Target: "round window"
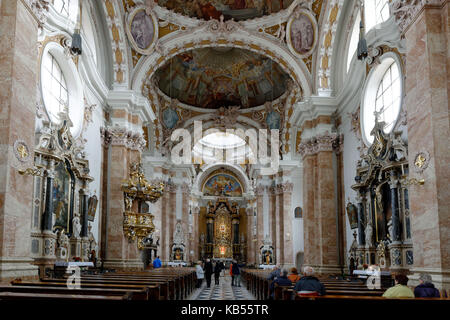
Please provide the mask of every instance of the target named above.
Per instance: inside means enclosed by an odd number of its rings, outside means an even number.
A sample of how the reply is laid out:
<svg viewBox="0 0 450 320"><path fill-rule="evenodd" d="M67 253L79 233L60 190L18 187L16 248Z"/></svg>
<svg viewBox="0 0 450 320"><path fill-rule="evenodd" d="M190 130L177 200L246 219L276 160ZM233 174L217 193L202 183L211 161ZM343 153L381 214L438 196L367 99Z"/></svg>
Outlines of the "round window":
<svg viewBox="0 0 450 320"><path fill-rule="evenodd" d="M42 57L41 68L41 89L43 102L50 121L56 123L60 123L60 113L68 111L69 117L72 123L71 131L72 135L76 137L80 133L82 125L84 111L83 106L82 84L75 65L72 59L68 59L64 52L64 48L54 42L50 42L44 49Z"/></svg>
<svg viewBox="0 0 450 320"><path fill-rule="evenodd" d="M390 133L394 127L400 113L402 98L402 79L398 61L393 56L389 55L381 58L381 64L371 71L367 80L363 98L361 111L362 113L362 128L364 140L369 146L374 141L371 132L375 124L375 118L377 117L379 122L385 122L384 133Z"/></svg>

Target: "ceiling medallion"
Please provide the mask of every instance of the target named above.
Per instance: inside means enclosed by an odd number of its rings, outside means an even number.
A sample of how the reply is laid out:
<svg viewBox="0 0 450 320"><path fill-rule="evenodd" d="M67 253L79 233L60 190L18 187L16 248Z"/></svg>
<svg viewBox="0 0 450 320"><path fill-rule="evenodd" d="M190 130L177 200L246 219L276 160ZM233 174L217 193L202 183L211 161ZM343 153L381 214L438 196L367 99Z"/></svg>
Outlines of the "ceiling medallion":
<svg viewBox="0 0 450 320"><path fill-rule="evenodd" d="M21 140L16 140L13 146L14 152L15 155L18 160L22 162L26 162L30 159L31 155L30 154L29 149L25 141Z"/></svg>
<svg viewBox="0 0 450 320"><path fill-rule="evenodd" d="M158 20L153 11L146 7L142 6L138 6L129 13L126 18L126 32L130 43L134 50L139 53L145 55L151 54L156 44L158 37Z"/></svg>
<svg viewBox="0 0 450 320"><path fill-rule="evenodd" d="M309 10L302 8L297 8L288 21L286 35L288 47L293 54L302 59L310 56L316 47L318 39L318 25L313 13Z"/></svg>

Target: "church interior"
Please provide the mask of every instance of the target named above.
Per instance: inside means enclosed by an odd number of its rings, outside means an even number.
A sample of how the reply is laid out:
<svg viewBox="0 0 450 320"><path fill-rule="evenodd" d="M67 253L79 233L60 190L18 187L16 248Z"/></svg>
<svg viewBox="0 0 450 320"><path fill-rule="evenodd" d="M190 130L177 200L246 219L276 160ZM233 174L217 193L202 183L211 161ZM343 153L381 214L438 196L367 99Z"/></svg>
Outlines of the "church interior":
<svg viewBox="0 0 450 320"><path fill-rule="evenodd" d="M443 300L450 294L450 174L449 61L450 5L444 0L0 0L0 273L0 300L31 299L155 300L208 299L303 299L294 287L272 286L271 273L297 270L299 275L314 276L324 284L328 296L342 299L363 296L381 300L384 291L398 282L397 275L407 276L409 288L432 282ZM221 266L220 282L210 286L211 272L206 265ZM378 285L368 282L375 273L380 279ZM209 282L199 284L204 271Z"/></svg>

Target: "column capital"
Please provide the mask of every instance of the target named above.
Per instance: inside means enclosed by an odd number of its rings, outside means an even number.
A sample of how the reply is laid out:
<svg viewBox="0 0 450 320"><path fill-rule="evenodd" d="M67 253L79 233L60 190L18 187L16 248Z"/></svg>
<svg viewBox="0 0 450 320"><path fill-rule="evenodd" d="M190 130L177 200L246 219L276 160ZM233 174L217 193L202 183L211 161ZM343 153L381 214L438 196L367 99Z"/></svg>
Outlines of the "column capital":
<svg viewBox="0 0 450 320"><path fill-rule="evenodd" d="M413 23L425 7L442 7L448 0L392 0L389 5L390 5L391 12L394 17L397 24L402 34L404 34Z"/></svg>
<svg viewBox="0 0 450 320"><path fill-rule="evenodd" d="M110 145L117 146L123 146L129 149L138 151L142 152L144 150L146 143L144 136L141 132L135 132L124 126L115 125L115 126L100 127L101 138L103 145L106 147Z"/></svg>
<svg viewBox="0 0 450 320"><path fill-rule="evenodd" d="M343 139L343 135L338 135L337 133L333 133L325 132L325 133L312 137L301 142L298 147L299 152L303 158L307 156L316 154L320 152L327 151L331 151L335 150L338 152L342 152Z"/></svg>

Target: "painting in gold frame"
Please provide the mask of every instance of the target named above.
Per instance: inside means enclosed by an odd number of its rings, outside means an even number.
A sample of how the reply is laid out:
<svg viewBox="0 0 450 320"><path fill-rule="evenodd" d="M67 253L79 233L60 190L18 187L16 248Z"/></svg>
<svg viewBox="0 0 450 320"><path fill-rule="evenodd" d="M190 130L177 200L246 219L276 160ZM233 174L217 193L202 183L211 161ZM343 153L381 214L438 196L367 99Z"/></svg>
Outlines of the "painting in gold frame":
<svg viewBox="0 0 450 320"><path fill-rule="evenodd" d="M145 7L141 6L136 8L128 14L126 32L131 45L135 51L141 54L147 55L151 54L156 43L158 38L158 21L153 12L146 12Z"/></svg>
<svg viewBox="0 0 450 320"><path fill-rule="evenodd" d="M303 9L297 9L288 20L286 36L287 44L291 52L298 57L303 59L309 57L313 52L316 47L318 38L318 28L316 20L313 14L309 10Z"/></svg>

